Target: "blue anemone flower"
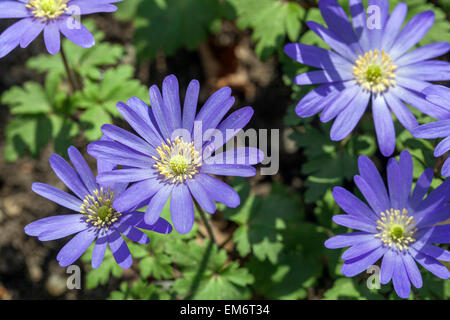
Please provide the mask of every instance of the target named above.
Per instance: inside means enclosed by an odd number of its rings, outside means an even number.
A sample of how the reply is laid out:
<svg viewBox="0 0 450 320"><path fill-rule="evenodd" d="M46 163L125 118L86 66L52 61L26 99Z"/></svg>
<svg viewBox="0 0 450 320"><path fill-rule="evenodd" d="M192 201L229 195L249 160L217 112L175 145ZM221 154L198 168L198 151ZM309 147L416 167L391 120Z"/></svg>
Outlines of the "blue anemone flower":
<svg viewBox="0 0 450 320"><path fill-rule="evenodd" d="M450 79L450 63L443 61L435 61L429 60L446 54L450 48L449 42L438 42L410 51L425 35L434 24L434 14L431 10L419 13L403 26L408 9L406 3L399 3L389 16L389 0L370 0L368 8L371 14L366 17L366 10L360 0L350 0L351 23L346 13L336 0L320 0L319 7L328 28L314 22L307 22L308 27L327 43L331 50L324 49L299 43L288 44L285 48L285 54L300 63L322 69L299 74L293 82L298 85L320 84L300 101L296 107L296 113L301 117L309 117L321 112L320 121L325 122L335 119L330 134L331 139L335 141L342 140L351 133L365 112L370 101L380 151L385 156L390 156L395 148L395 132L391 111L405 128L411 132L418 124L405 102L424 113L438 119L450 119L450 111L427 101L421 93L427 87L431 85L428 81L444 81Z"/></svg>
<svg viewBox="0 0 450 320"><path fill-rule="evenodd" d="M450 243L450 224L437 225L450 217L450 207L447 203L450 199L450 180L446 181L426 196L433 177L433 169L426 169L419 178L412 193L411 189L413 180L413 164L411 156L408 151L402 151L399 162L394 158L389 159L387 167L387 191L381 176L372 161L366 156L359 157L358 162L360 175L354 176L354 181L369 205L368 206L344 188L339 187L333 188L333 196L336 202L347 214L334 216L333 221L338 224L359 231L335 236L325 241L325 246L330 249L349 247L341 256L345 261L341 270L345 276L352 277L364 271L381 259L380 283L385 284L392 280L395 290L401 298L409 298L411 290L411 283L417 288L422 288L422 278L416 262L439 278L446 279L450 278L450 272L440 261L450 261L450 252L432 244Z"/></svg>
<svg viewBox="0 0 450 320"><path fill-rule="evenodd" d="M231 96L231 89L227 87L220 89L211 96L197 114L199 87L198 81L192 80L187 89L183 110L181 110L178 79L172 74L164 79L161 93L156 85L149 89L151 108L143 101L135 97L125 103L119 102L116 108L140 137L116 126L107 124L102 127L103 134L115 142L97 141L88 145L88 153L95 158L107 161L124 167L117 170L101 173L97 178L100 183L115 182L136 182L115 200L114 205L118 210L128 210L148 205L145 214L145 223L152 224L158 219L165 204L170 199L171 218L174 228L180 233L187 233L192 229L194 221L194 201L207 212L213 214L216 210L215 200L233 208L240 204L240 198L236 191L225 183L210 175L219 175L249 177L255 175L256 169L252 166L263 160L263 153L255 147L241 147L220 152L220 148L234 137L250 120L253 114L252 107L246 107L236 110L223 120L235 102L235 98Z"/></svg>
<svg viewBox="0 0 450 320"><path fill-rule="evenodd" d="M420 138L429 139L444 138L437 146L434 153L435 158L442 156L450 150L450 120L447 119L418 126L412 133L415 137ZM431 87L426 88L423 92L426 96L427 100L437 105L441 106L450 110L450 89L443 86L436 85ZM450 159L447 158L442 167L441 172L444 177L450 177Z"/></svg>
<svg viewBox="0 0 450 320"><path fill-rule="evenodd" d="M54 54L59 52L61 45L60 33L62 34L77 45L86 48L92 47L95 43L94 38L87 28L78 21L81 15L85 15L102 12L114 12L118 8L112 4L123 0L0 0L0 19L3 18L9 19L14 18L20 19L3 32L0 36L0 58L4 57L18 46L24 48L28 46L39 34L43 32L44 42L49 53Z"/></svg>
<svg viewBox="0 0 450 320"><path fill-rule="evenodd" d="M32 236L37 236L40 241L48 241L58 239L76 234L60 251L57 256L58 263L64 267L73 264L86 250L95 241L91 264L93 268L98 268L102 263L108 244L116 261L123 268L129 268L132 264L132 257L127 245L124 240L123 236L139 243L145 244L149 242L149 238L137 227L165 234L170 233L172 229L171 225L165 220L160 218L152 225L145 224L142 212L126 211L118 211L112 205L114 198L119 196L126 190L127 184L121 183L104 183L98 184L90 168L78 150L73 146L68 149L68 153L74 168L59 155L53 154L49 161L53 170L61 180L75 195L74 196L49 185L41 183L33 183L32 190L36 193L62 206L77 212L76 214L52 216L35 221L25 226L25 234ZM115 165L99 160L97 164L99 173L112 170Z"/></svg>

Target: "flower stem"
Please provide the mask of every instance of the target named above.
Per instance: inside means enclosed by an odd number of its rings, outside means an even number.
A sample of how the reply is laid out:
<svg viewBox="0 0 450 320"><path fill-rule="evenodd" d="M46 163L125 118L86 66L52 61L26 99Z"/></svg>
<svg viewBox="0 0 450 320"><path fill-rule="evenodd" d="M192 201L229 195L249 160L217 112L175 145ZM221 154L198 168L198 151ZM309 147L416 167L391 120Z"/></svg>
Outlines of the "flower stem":
<svg viewBox="0 0 450 320"><path fill-rule="evenodd" d="M208 234L210 238L213 243L216 243L214 232L208 218L207 217L204 211L198 203L194 200L195 207L196 207L199 213L203 223L207 230Z"/></svg>
<svg viewBox="0 0 450 320"><path fill-rule="evenodd" d="M74 92L78 89L75 81L73 75L72 70L71 70L62 44L61 45L61 49L60 51L63 63L72 89L72 92Z"/></svg>

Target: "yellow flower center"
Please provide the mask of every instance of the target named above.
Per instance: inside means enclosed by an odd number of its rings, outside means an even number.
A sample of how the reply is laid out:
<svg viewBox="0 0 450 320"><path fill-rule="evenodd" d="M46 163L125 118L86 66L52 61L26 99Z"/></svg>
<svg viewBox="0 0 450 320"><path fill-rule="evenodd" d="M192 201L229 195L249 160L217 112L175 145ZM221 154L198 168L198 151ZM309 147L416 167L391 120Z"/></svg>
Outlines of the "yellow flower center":
<svg viewBox="0 0 450 320"><path fill-rule="evenodd" d="M201 154L194 149L194 142L187 143L181 138L177 138L173 141L167 140L167 144L164 143L155 150L158 152L159 157L153 156L156 161L154 167L158 169L159 173L165 177L170 183L180 183L185 181L186 179L191 178L198 173L198 169L202 164Z"/></svg>
<svg viewBox="0 0 450 320"><path fill-rule="evenodd" d="M401 251L408 248L409 245L415 241L413 237L414 233L417 231L416 224L412 216L409 216L407 210L403 208L403 211L391 209L381 213L381 218L377 222L377 229L380 231L374 236L381 239L383 243L391 247L395 247Z"/></svg>
<svg viewBox="0 0 450 320"><path fill-rule="evenodd" d="M390 86L395 85L395 71L398 67L393 64L393 60L383 51L375 50L371 50L363 55L365 56L359 56L353 67L353 73L359 85L363 86L368 91L375 93L383 92L387 90Z"/></svg>
<svg viewBox="0 0 450 320"><path fill-rule="evenodd" d="M32 10L33 15L37 18L41 18L45 21L49 19L54 19L58 17L62 14L67 10L67 4L68 0L32 0L25 6Z"/></svg>
<svg viewBox="0 0 450 320"><path fill-rule="evenodd" d="M122 213L116 211L112 206L112 204L114 197L114 192L111 192L109 189L105 192L103 188L100 188L100 190L96 190L93 192L94 196L90 195L86 196L81 207L80 211L84 216L87 222L91 223L91 224L99 229L104 227L106 231L112 224L118 220Z"/></svg>

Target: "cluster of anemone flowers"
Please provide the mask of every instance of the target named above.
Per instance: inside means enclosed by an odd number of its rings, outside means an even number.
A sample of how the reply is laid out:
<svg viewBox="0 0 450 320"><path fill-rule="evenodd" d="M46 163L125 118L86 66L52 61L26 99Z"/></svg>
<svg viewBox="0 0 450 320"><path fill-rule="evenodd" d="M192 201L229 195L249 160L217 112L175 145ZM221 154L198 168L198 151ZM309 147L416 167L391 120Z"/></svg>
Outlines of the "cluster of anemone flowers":
<svg viewBox="0 0 450 320"><path fill-rule="evenodd" d="M189 82L182 105L178 80L173 74L164 79L161 90L154 84L149 90L149 104L136 97L117 104L118 111L135 132L131 132L114 125L106 124L101 127L103 138L88 145L87 153L97 160L96 176L75 146L67 149L71 164L56 154L50 157L50 167L73 195L44 183L33 183L32 191L76 213L49 217L32 222L25 227L25 233L42 241L49 241L74 235L60 251L56 258L61 266L72 265L93 243L92 268L101 266L106 251L109 246L118 265L128 269L132 264L132 257L124 238L146 245L150 239L141 229L164 234L174 231L183 234L190 232L194 225L196 208L201 215L216 213L216 201L234 209L241 204L237 191L215 176L253 177L256 173L255 165L262 162L264 155L258 148L246 147L221 151L227 141L214 138L214 132L223 134L231 129L236 134L248 124L255 111L249 106L230 112L235 102L230 88L225 87L212 94L202 107L198 108L200 84L195 80ZM450 80L450 63L432 59L446 54L450 48L449 42L438 42L414 48L434 24L433 11L421 12L406 22L407 4L399 3L390 11L388 0L370 0L369 5L379 8L378 26L369 28L367 10L360 0L349 0L351 20L336 0L319 0L319 8L327 27L314 22L307 22L308 27L329 46L330 50L298 43L287 44L284 50L287 55L298 62L319 69L298 75L293 82L298 85L318 85L296 105L297 116L304 118L319 114L322 122L334 120L330 134L331 141L339 141L351 134L370 105L379 149L383 156L389 157L395 152L395 130L391 112L414 137L429 139L444 138L436 147L435 156L440 157L450 150L450 89L429 82ZM441 223L450 218L450 184L447 180L428 194L433 177L433 169L426 169L413 186L413 160L408 151L402 151L398 161L391 157L387 163L386 184L372 160L364 156L358 158L359 175L354 176L354 182L367 203L342 187L334 187L333 198L346 214L333 216L334 223L357 231L331 237L324 244L329 249L348 248L343 253L342 275L353 277L379 262L381 266L380 280L383 285L392 280L395 291L403 299L411 295L411 284L416 288L422 288L422 278L417 263L439 278L449 279L450 272L441 262L450 262L450 252L435 245L450 243L450 225ZM61 50L61 34L79 46L89 48L95 44L93 36L82 24L73 24L74 9L78 15L115 11L118 0L0 0L0 18L19 19L0 35L0 57L4 57L18 46L25 48L42 32L48 53L55 54ZM420 125L406 104L435 119L432 123ZM170 221L161 218L161 212L168 202L170 206ZM442 167L442 176L450 177L450 159Z"/></svg>

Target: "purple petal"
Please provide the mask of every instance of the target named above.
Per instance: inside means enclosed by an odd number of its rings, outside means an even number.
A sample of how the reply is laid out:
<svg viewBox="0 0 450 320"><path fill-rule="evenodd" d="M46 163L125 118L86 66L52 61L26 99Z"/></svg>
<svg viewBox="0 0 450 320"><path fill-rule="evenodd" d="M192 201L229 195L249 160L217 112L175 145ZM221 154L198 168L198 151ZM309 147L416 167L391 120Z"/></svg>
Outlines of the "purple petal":
<svg viewBox="0 0 450 320"><path fill-rule="evenodd" d="M380 275L380 283L383 284L387 284L392 278L394 271L395 265L398 258L399 260L398 254L392 250L387 250L387 251L384 255L381 266Z"/></svg>
<svg viewBox="0 0 450 320"><path fill-rule="evenodd" d="M201 173L217 175L228 176L251 177L256 174L256 169L251 166L247 165L233 164L203 164L200 170Z"/></svg>
<svg viewBox="0 0 450 320"><path fill-rule="evenodd" d="M97 184L94 176L90 168L85 160L79 151L74 147L72 146L68 148L68 153L70 160L78 173L82 181L89 191L91 192L98 189L98 185Z"/></svg>
<svg viewBox="0 0 450 320"><path fill-rule="evenodd" d="M0 36L0 58L2 58L8 54L18 46L22 37L28 29L34 25L34 19L30 18L26 18L20 20L12 25L3 32Z"/></svg>
<svg viewBox="0 0 450 320"><path fill-rule="evenodd" d="M401 67L405 66L430 59L436 58L446 54L450 49L450 44L447 42L436 42L421 47L414 50L406 54L401 57L395 62L397 66Z"/></svg>
<svg viewBox="0 0 450 320"><path fill-rule="evenodd" d="M334 50L342 56L352 63L358 59L357 54L338 36L334 32L313 21L307 21L306 23L309 28L320 37Z"/></svg>
<svg viewBox="0 0 450 320"><path fill-rule="evenodd" d="M350 72L346 73L340 72L336 70L316 70L312 71L306 72L295 77L294 82L297 85L307 85L316 84L329 83L345 81L350 80L355 78Z"/></svg>
<svg viewBox="0 0 450 320"><path fill-rule="evenodd" d="M352 18L352 22L354 29L355 33L357 36L362 49L366 51L370 50L370 41L367 26L366 11L364 6L361 0L349 0L349 5Z"/></svg>
<svg viewBox="0 0 450 320"><path fill-rule="evenodd" d="M133 241L141 244L145 244L149 243L150 240L146 234L132 226L129 226L128 228L123 231L121 231L122 234L131 240L133 240Z"/></svg>
<svg viewBox="0 0 450 320"><path fill-rule="evenodd" d="M36 193L60 205L75 211L79 213L81 206L84 204L79 199L71 195L52 186L46 184L38 183L33 183L32 190Z"/></svg>
<svg viewBox="0 0 450 320"><path fill-rule="evenodd" d="M432 273L436 276L442 279L446 279L450 278L450 271L441 263L431 256L425 255L423 253L419 252L412 248L409 249L409 250L417 262L423 266L426 269Z"/></svg>
<svg viewBox="0 0 450 320"><path fill-rule="evenodd" d="M144 220L141 220L136 226L136 227L152 231L163 234L170 234L172 231L172 227L169 222L162 218L159 218L155 224L151 225L146 224Z"/></svg>
<svg viewBox="0 0 450 320"><path fill-rule="evenodd" d="M97 181L101 184L121 183L125 183L136 182L149 179L153 177L155 178L157 174L154 169L142 169L138 168L136 169L133 168L129 169L124 169L116 170L100 174L97 177Z"/></svg>
<svg viewBox="0 0 450 320"><path fill-rule="evenodd" d="M99 233L98 237L94 246L91 262L92 268L95 269L100 267L103 261L108 244L108 237L107 233L103 230L102 229Z"/></svg>
<svg viewBox="0 0 450 320"><path fill-rule="evenodd" d="M21 48L26 48L31 42L35 40L38 35L42 32L46 24L47 23L37 20L29 26L27 30L25 31L20 39L20 44Z"/></svg>
<svg viewBox="0 0 450 320"><path fill-rule="evenodd" d="M116 141L130 148L140 152L144 154L156 154L155 150L144 140L129 132L121 128L114 125L108 124L104 124L101 129L104 134L111 139Z"/></svg>
<svg viewBox="0 0 450 320"><path fill-rule="evenodd" d="M433 103L443 107L447 109L450 109L450 89L444 86L438 85L432 85L423 90L423 94L425 94L427 100Z"/></svg>
<svg viewBox="0 0 450 320"><path fill-rule="evenodd" d="M341 272L347 277L352 277L366 270L370 266L379 260L387 250L385 247L380 247L364 255L357 258L345 261L342 267Z"/></svg>
<svg viewBox="0 0 450 320"><path fill-rule="evenodd" d="M162 211L172 192L174 188L174 184L168 184L161 187L151 199L146 210L144 218L145 223L149 225L155 224L160 216Z"/></svg>
<svg viewBox="0 0 450 320"><path fill-rule="evenodd" d="M324 84L312 90L300 100L295 109L296 113L299 117L304 118L312 116L322 111L327 104L335 99L340 93L332 84Z"/></svg>
<svg viewBox="0 0 450 320"><path fill-rule="evenodd" d="M121 235L117 232L111 232L108 237L109 246L118 265L123 268L126 269L130 268L132 264L132 257L128 247Z"/></svg>
<svg viewBox="0 0 450 320"><path fill-rule="evenodd" d="M374 212L374 213L378 215L391 207L390 200L386 203L378 196L374 187L371 183L360 176L354 176L354 181L358 188L361 192L367 201Z"/></svg>
<svg viewBox="0 0 450 320"><path fill-rule="evenodd" d="M381 48L388 52L392 47L398 34L402 27L407 14L408 6L404 3L399 3L394 9L391 14L386 24L383 34L382 39L382 43Z"/></svg>
<svg viewBox="0 0 450 320"><path fill-rule="evenodd" d="M366 181L375 193L381 206L383 211L390 208L390 203L386 188L383 180L381 176L374 163L366 156L360 156L358 159L358 167L361 177ZM377 214L380 212L376 212Z"/></svg>
<svg viewBox="0 0 450 320"><path fill-rule="evenodd" d="M49 227L47 231L41 232L38 236L39 241L49 241L58 239L63 238L70 235L86 230L89 226L84 220L77 216L72 223L66 222L59 224L55 224Z"/></svg>
<svg viewBox="0 0 450 320"><path fill-rule="evenodd" d="M65 267L70 265L74 263L87 249L95 239L97 235L97 231L93 227L83 231L74 236L59 252L57 256L57 260L60 266Z"/></svg>
<svg viewBox="0 0 450 320"><path fill-rule="evenodd" d="M350 246L373 239L374 239L374 235L370 233L360 232L352 232L354 233L349 233L345 234L337 235L327 240L324 244L326 248L331 249L335 249L342 248Z"/></svg>
<svg viewBox="0 0 450 320"><path fill-rule="evenodd" d="M44 40L47 50L50 54L56 54L60 51L61 43L59 27L57 22L48 22L44 29Z"/></svg>
<svg viewBox="0 0 450 320"><path fill-rule="evenodd" d="M399 255L395 260L395 264L393 276L393 280L394 288L399 297L404 298L409 298L411 291L411 284L406 271L402 258Z"/></svg>
<svg viewBox="0 0 450 320"><path fill-rule="evenodd" d="M204 129L208 129L210 120L209 119L218 113L219 109L230 99L231 93L231 89L228 87L224 87L217 91L212 95L209 98L204 105L200 110L195 120L202 122Z"/></svg>
<svg viewBox="0 0 450 320"><path fill-rule="evenodd" d="M386 157L390 156L394 152L395 148L395 130L394 125L391 114L384 98L382 95L372 95L372 105L373 115L376 133L379 147L382 154Z"/></svg>
<svg viewBox="0 0 450 320"><path fill-rule="evenodd" d="M336 70L338 67L340 72L351 73L352 67L351 63L332 51L317 47L303 44L299 43L293 43L287 44L284 48L284 52L290 57L297 62L318 68L323 69L332 70Z"/></svg>
<svg viewBox="0 0 450 320"><path fill-rule="evenodd" d="M159 146L163 142L158 134L135 112L127 105L125 103L119 102L116 107L119 112L136 132L151 145L155 147Z"/></svg>
<svg viewBox="0 0 450 320"><path fill-rule="evenodd" d="M115 1L100 3L97 1L93 2L82 0L71 0L69 4L70 4L69 9L70 11L70 7L76 6L79 8L81 16L82 15L92 14L94 13L113 12L117 11L117 7L115 5L109 4Z"/></svg>
<svg viewBox="0 0 450 320"><path fill-rule="evenodd" d="M86 187L80 178L77 172L60 156L56 154L50 156L49 162L52 168L55 173L65 185L81 199L83 199L89 194L90 194Z"/></svg>
<svg viewBox="0 0 450 320"><path fill-rule="evenodd" d="M173 75L169 75L164 79L162 87L164 105L166 108L167 121L169 125L170 130L173 131L181 127L181 110L179 92L179 86L177 78Z"/></svg>
<svg viewBox="0 0 450 320"><path fill-rule="evenodd" d="M390 56L394 61L410 49L425 36L425 35L432 26L434 21L434 13L431 11L426 11L420 13L411 19L405 26L397 37L394 44L389 52Z"/></svg>
<svg viewBox="0 0 450 320"><path fill-rule="evenodd" d="M450 63L443 61L433 61L423 61L405 66L400 68L396 72L396 76L404 78L412 78L416 80L425 81L445 81L450 80Z"/></svg>
<svg viewBox="0 0 450 320"><path fill-rule="evenodd" d="M368 34L370 41L370 49L381 49L382 43L382 38L385 31L385 27L388 19L389 13L389 0L369 0L368 9L375 7L379 10L372 10L370 16L368 11L368 18L367 16L368 24ZM373 18L375 18L375 20L379 20L379 25L369 27Z"/></svg>
<svg viewBox="0 0 450 320"><path fill-rule="evenodd" d="M430 244L425 243L418 241L420 242L416 242L412 245L414 249L421 253L425 255L430 256L438 260L443 261L449 262L450 260L450 251L444 249Z"/></svg>
<svg viewBox="0 0 450 320"><path fill-rule="evenodd" d="M346 250L342 255L342 259L344 260L348 260L353 259L359 257L380 247L381 247L382 243L379 239L374 238L370 240L365 242L361 242L352 246L352 247Z"/></svg>
<svg viewBox="0 0 450 320"><path fill-rule="evenodd" d="M406 270L409 279L414 286L414 287L419 288L418 289L422 287L423 284L421 274L414 260L411 256L410 254L403 254L402 257L404 266Z"/></svg>
<svg viewBox="0 0 450 320"><path fill-rule="evenodd" d="M30 16L30 12L26 7L24 3L20 3L15 1L12 1L4 0L0 2L0 19L4 19L4 18L8 19L15 18L25 18Z"/></svg>
<svg viewBox="0 0 450 320"><path fill-rule="evenodd" d="M325 108L320 117L321 122L327 122L333 119L347 107L351 102L360 92L360 88L353 81L353 85L350 86L343 90L336 96L333 99Z"/></svg>
<svg viewBox="0 0 450 320"><path fill-rule="evenodd" d="M434 155L436 157L442 156L443 155L450 150L450 136L441 141L437 146L435 150Z"/></svg>
<svg viewBox="0 0 450 320"><path fill-rule="evenodd" d="M418 123L412 112L404 105L398 97L388 91L388 92L384 93L384 97L388 106L392 110L399 121L407 130L411 131L417 127Z"/></svg>
<svg viewBox="0 0 450 320"><path fill-rule="evenodd" d="M189 84L187 89L183 108L182 127L190 132L192 132L194 122L195 118L198 100L200 85L197 80L192 80Z"/></svg>
<svg viewBox="0 0 450 320"><path fill-rule="evenodd" d="M174 228L181 234L185 234L191 231L194 221L195 215L194 210L194 206L188 187L184 184L178 184L173 189L170 206L171 213L171 217Z"/></svg>
<svg viewBox="0 0 450 320"><path fill-rule="evenodd" d="M407 202L407 198L402 198L400 197L402 186L401 182L402 178L400 174L400 169L398 164L395 158L390 158L387 165L387 177L389 193L391 205L391 208L401 210L406 207L403 205Z"/></svg>
<svg viewBox="0 0 450 320"><path fill-rule="evenodd" d="M433 169L429 168L423 172L419 178L416 183L415 188L411 196L411 198L409 202L409 206L412 208L416 208L422 200L426 194L431 184L433 177Z"/></svg>
<svg viewBox="0 0 450 320"><path fill-rule="evenodd" d="M321 0L319 3L319 8L323 18L325 21L329 29L332 30L342 38L348 45L352 47L355 52L361 53L361 49L359 45L358 40L350 22L348 19L347 14L336 0Z"/></svg>
<svg viewBox="0 0 450 320"><path fill-rule="evenodd" d="M231 149L208 158L204 159L204 163L211 164L229 164L250 165L254 165L259 163L264 160L264 153L260 150L256 148L250 147L239 147L237 148Z"/></svg>
<svg viewBox="0 0 450 320"><path fill-rule="evenodd" d="M86 223L82 219L84 215L78 214L71 214L65 215L53 216L37 220L25 226L24 230L27 235L32 236L38 236L43 233L46 232L61 228L65 228L66 226L83 224L85 229L87 228Z"/></svg>
<svg viewBox="0 0 450 320"><path fill-rule="evenodd" d="M196 181L195 176L194 179L191 179L187 180L187 184L190 192L199 205L207 212L211 214L213 214L216 210L216 206L214 201L208 193L207 190L204 189L201 184Z"/></svg>
<svg viewBox="0 0 450 320"><path fill-rule="evenodd" d="M401 152L399 161L400 177L401 177L400 182L400 190L398 191L399 197L401 200L399 204L401 208L408 208L408 202L411 191L413 179L413 163L411 155L408 151L405 150Z"/></svg>
<svg viewBox="0 0 450 320"><path fill-rule="evenodd" d="M141 168L147 169L152 167L154 160L149 156L137 152L132 149L121 144L116 142L102 141L96 141L88 144L88 152L92 157L96 158L100 158L107 161L115 164Z"/></svg>
<svg viewBox="0 0 450 320"><path fill-rule="evenodd" d="M127 212L133 209L144 201L148 200L164 186L156 179L148 179L134 184L121 194L114 200L113 207L117 210L121 212Z"/></svg>
<svg viewBox="0 0 450 320"><path fill-rule="evenodd" d="M363 220L368 222L372 220L373 221L377 221L378 217L368 206L355 196L351 193L345 189L340 187L335 187L332 193L335 200L338 205L342 209L348 214L353 216L358 217Z"/></svg>
<svg viewBox="0 0 450 320"><path fill-rule="evenodd" d="M333 141L338 141L344 139L356 126L366 109L370 96L370 94L361 90L356 96L340 114L339 114L334 122L330 132L330 136Z"/></svg>
<svg viewBox="0 0 450 320"><path fill-rule="evenodd" d="M75 19L71 17L66 18L59 21L59 29L62 34L71 41L77 45L84 48L89 48L95 45L95 40L93 36L87 28L79 22L75 20Z"/></svg>
<svg viewBox="0 0 450 320"><path fill-rule="evenodd" d="M346 215L335 215L332 219L335 223L352 229L357 230L363 231L371 233L378 233L374 222L373 224L354 216Z"/></svg>
<svg viewBox="0 0 450 320"><path fill-rule="evenodd" d="M155 117L157 123L162 134L165 139L171 139L171 133L169 125L166 118L165 108L163 99L161 94L157 86L153 85L149 90L149 95L153 113Z"/></svg>
<svg viewBox="0 0 450 320"><path fill-rule="evenodd" d="M426 139L432 139L446 137L450 136L450 119L448 120L444 120L425 124L418 127L413 131L413 135L417 138Z"/></svg>
<svg viewBox="0 0 450 320"><path fill-rule="evenodd" d="M234 208L240 205L240 199L238 193L231 187L222 181L210 176L206 174L198 174L196 177L197 182L204 188L213 199L219 202L224 204L229 207Z"/></svg>

